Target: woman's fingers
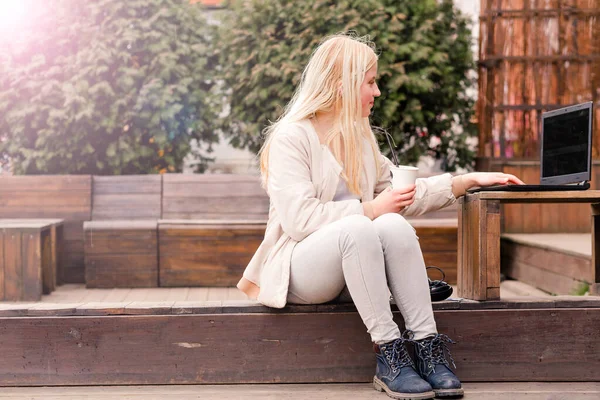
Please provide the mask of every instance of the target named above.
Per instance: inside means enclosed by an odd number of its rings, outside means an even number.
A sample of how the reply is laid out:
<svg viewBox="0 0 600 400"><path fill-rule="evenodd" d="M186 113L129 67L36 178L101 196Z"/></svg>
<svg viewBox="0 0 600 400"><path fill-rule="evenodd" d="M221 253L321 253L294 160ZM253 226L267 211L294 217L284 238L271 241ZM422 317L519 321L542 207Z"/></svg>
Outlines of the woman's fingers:
<svg viewBox="0 0 600 400"><path fill-rule="evenodd" d="M416 194L416 190L412 190L412 191L405 193L397 193L399 192L394 193L394 198L397 202L399 201L403 201L414 198L415 194Z"/></svg>
<svg viewBox="0 0 600 400"><path fill-rule="evenodd" d="M508 183L519 184L525 184L525 183L515 176L511 174L505 174L508 180Z"/></svg>

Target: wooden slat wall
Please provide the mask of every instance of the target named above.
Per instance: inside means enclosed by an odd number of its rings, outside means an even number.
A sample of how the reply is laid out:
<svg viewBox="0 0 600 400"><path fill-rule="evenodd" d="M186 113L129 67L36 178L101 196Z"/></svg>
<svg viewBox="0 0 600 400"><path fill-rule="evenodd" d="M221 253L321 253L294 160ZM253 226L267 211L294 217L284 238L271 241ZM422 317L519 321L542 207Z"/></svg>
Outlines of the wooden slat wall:
<svg viewBox="0 0 600 400"><path fill-rule="evenodd" d="M0 218L60 218L65 220L64 231L63 276L57 278L64 283L84 283L84 257L83 222L91 219L92 177L88 175L46 175L44 176L0 176Z"/></svg>
<svg viewBox="0 0 600 400"><path fill-rule="evenodd" d="M269 200L267 194L261 187L258 175L198 175L168 174L163 176L162 219L207 219L230 220L268 220Z"/></svg>
<svg viewBox="0 0 600 400"><path fill-rule="evenodd" d="M593 157L600 157L600 90L600 41L600 2L596 0L481 0L479 47L479 92L477 110L480 130L479 139L479 157L504 158L538 157L540 117L542 112L563 106L589 101L594 101L596 116L593 150Z"/></svg>
<svg viewBox="0 0 600 400"><path fill-rule="evenodd" d="M125 219L130 220L159 219L161 215L162 176L158 175L130 175L126 176L93 176L93 197L92 220L114 220Z"/></svg>
<svg viewBox="0 0 600 400"><path fill-rule="evenodd" d="M502 231L506 233L587 233L591 232L591 212L589 204L503 204L502 221ZM525 183L534 184L539 184L540 174L539 162L535 161L508 161L498 162L490 169L513 174L522 179ZM592 169L591 189L600 189L600 174L596 171L600 166L600 161L594 161Z"/></svg>

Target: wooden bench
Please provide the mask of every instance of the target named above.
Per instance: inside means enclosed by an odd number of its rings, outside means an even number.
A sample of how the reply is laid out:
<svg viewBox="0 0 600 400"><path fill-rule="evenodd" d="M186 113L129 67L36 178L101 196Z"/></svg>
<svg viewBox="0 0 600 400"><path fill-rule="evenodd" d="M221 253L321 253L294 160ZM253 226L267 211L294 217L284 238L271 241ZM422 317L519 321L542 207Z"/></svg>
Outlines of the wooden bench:
<svg viewBox="0 0 600 400"><path fill-rule="evenodd" d="M174 174L161 176L133 176L93 177L92 220L84 224L86 279L87 287L147 287L152 285L167 286L233 286L238 280L263 238L269 209L269 198L260 185L260 177L253 175L190 175ZM410 221L417 231L426 263L443 268L450 283L456 283L456 250L457 236L456 207ZM134 261L130 275L125 275L125 266L129 264ZM153 271L158 268L157 284L153 284ZM156 258L156 268L149 258L153 253ZM140 236L136 241L136 231Z"/></svg>
<svg viewBox="0 0 600 400"><path fill-rule="evenodd" d="M436 266L441 268L445 274L445 280L451 284L455 284L457 277L457 263L458 223L457 218L422 218L418 219L408 219L409 223L415 228L423 254L426 266ZM437 271L432 271L429 276L433 279L441 279L441 274Z"/></svg>
<svg viewBox="0 0 600 400"><path fill-rule="evenodd" d="M0 176L0 218L53 219L62 219L63 241L62 257L57 274L57 282L62 283L84 283L84 255L83 222L90 219L92 207L92 177L88 175L39 175L37 176Z"/></svg>
<svg viewBox="0 0 600 400"><path fill-rule="evenodd" d="M92 220L84 223L85 275L86 286L90 288L147 287L158 287L158 254L157 221L160 217L161 207L162 177L158 175L131 175L127 176L93 176L93 197Z"/></svg>
<svg viewBox="0 0 600 400"><path fill-rule="evenodd" d="M0 220L0 300L11 301L40 301L42 294L48 294L56 288L56 269L59 263L62 238L62 220L12 220Z"/></svg>
<svg viewBox="0 0 600 400"><path fill-rule="evenodd" d="M120 220L118 221L89 221L84 223L85 243L86 287L94 288L158 287L157 236L157 221L126 221Z"/></svg>
<svg viewBox="0 0 600 400"><path fill-rule="evenodd" d="M592 258L590 275L593 279L590 285L590 292L597 295L600 291L600 258L598 254L600 243L600 191L594 190L585 191L533 192L516 193L506 192L482 192L466 195L459 200L458 233L458 295L464 298L478 300L500 300L500 257L501 203L591 203L592 237Z"/></svg>
<svg viewBox="0 0 600 400"><path fill-rule="evenodd" d="M207 220L161 220L158 222L159 242L160 286L204 286L227 287L235 286L239 280L245 268L262 241L267 223L263 221Z"/></svg>
<svg viewBox="0 0 600 400"><path fill-rule="evenodd" d="M263 238L268 217L269 201L267 194L260 186L260 177L252 175L164 175L163 179L162 218L159 222L159 256L160 286L234 286L240 278L244 270Z"/></svg>

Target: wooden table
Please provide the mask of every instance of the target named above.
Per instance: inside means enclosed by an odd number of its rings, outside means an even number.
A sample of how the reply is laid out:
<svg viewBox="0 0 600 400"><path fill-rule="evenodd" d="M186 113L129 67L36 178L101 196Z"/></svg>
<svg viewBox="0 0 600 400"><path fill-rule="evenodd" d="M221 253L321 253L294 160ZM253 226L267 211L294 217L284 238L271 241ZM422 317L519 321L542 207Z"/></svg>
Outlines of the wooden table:
<svg viewBox="0 0 600 400"><path fill-rule="evenodd" d="M480 192L463 196L459 199L458 222L458 263L457 280L458 296L469 299L478 300L500 300L500 203L591 203L592 233L592 265L594 281L590 283L590 293L597 295L600 291L600 257L598 252L600 248L600 190L581 191L535 192Z"/></svg>
<svg viewBox="0 0 600 400"><path fill-rule="evenodd" d="M60 266L60 257L62 245L62 235L63 219L0 219L0 300L12 301L39 300L42 294L48 294L54 290L57 283L57 270Z"/></svg>

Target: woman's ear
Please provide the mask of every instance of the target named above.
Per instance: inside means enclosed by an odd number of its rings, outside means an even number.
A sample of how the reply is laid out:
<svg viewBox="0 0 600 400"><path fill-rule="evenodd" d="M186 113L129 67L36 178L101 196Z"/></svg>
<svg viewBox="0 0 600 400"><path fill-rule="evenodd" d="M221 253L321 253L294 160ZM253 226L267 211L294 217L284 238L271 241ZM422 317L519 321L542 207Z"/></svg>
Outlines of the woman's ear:
<svg viewBox="0 0 600 400"><path fill-rule="evenodd" d="M341 82L340 82L338 86L338 90L337 90L339 98L340 97L342 97L343 89Z"/></svg>

